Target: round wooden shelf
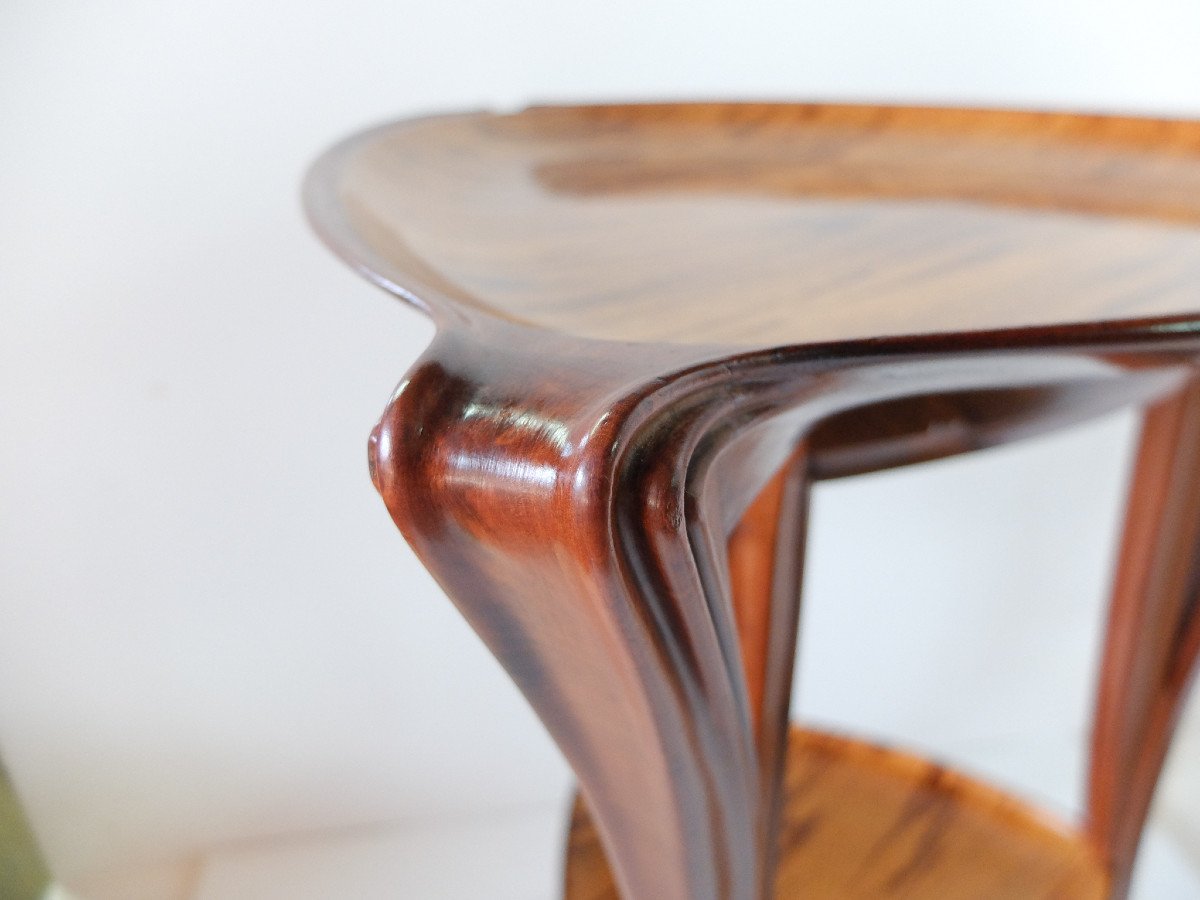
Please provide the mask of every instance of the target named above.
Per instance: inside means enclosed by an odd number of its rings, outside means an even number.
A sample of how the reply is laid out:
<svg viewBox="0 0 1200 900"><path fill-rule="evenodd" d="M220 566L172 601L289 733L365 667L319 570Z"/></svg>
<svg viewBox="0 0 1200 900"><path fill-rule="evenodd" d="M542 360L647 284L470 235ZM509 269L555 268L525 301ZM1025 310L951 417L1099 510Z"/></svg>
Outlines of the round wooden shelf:
<svg viewBox="0 0 1200 900"><path fill-rule="evenodd" d="M1022 898L1098 898L1106 896L1108 881L1100 859L1083 837L1012 797L968 777L912 755L829 734L793 729L789 742L784 807L779 838L778 898ZM577 801L572 814L566 859L564 900L617 900L618 895L598 838L583 802Z"/></svg>

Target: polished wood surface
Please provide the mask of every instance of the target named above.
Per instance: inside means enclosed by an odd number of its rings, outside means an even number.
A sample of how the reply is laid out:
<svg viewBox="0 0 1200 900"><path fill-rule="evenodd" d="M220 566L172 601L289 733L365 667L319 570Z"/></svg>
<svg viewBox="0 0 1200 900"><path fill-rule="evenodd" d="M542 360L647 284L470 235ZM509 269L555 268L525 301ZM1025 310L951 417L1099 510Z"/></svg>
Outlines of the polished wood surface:
<svg viewBox="0 0 1200 900"><path fill-rule="evenodd" d="M1144 420L1110 614L1093 737L1088 828L1117 873L1130 873L1144 822L1200 642L1200 617L1197 613L1197 588L1200 576L1200 380L1193 378L1184 389L1148 409Z"/></svg>
<svg viewBox="0 0 1200 900"><path fill-rule="evenodd" d="M774 897L864 900L886 897L901 900L1050 900L1106 897L1108 879L1100 855L1082 835L987 785L918 757L839 736L793 729L788 747L782 821L776 837L780 861ZM563 900L620 900L585 805L577 801L569 820Z"/></svg>
<svg viewBox="0 0 1200 900"><path fill-rule="evenodd" d="M533 109L516 115L474 114L433 118L383 128L346 148L330 189L345 251L392 281L413 288L415 275L458 307L483 307L519 321L588 337L615 340L753 344L810 342L1121 319L1193 312L1200 280L1200 128L1197 124L995 112L762 105L673 105Z"/></svg>
<svg viewBox="0 0 1200 900"><path fill-rule="evenodd" d="M306 188L310 217L330 245L369 278L434 317L438 335L399 385L371 436L372 477L401 532L523 691L574 768L623 897L633 900L761 900L793 876L775 859L810 482L931 459L1023 438L1131 404L1149 408L1131 496L1098 696L1088 812L1068 842L1093 847L1115 898L1125 893L1141 826L1200 643L1194 564L1200 516L1196 363L1200 347L1200 124L1133 119L982 111L768 105L705 104L536 109L505 116L466 114L387 125L341 143L316 164Z"/></svg>

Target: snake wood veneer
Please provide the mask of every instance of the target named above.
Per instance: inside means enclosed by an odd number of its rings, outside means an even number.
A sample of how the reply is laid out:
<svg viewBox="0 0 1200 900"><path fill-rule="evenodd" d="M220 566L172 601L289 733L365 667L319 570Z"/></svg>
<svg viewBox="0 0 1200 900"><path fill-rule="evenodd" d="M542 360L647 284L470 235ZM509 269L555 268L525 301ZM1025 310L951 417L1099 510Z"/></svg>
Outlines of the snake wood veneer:
<svg viewBox="0 0 1200 900"><path fill-rule="evenodd" d="M436 339L403 379L370 439L372 477L402 533L529 699L577 773L583 800L571 829L566 888L571 900L622 895L629 900L756 900L770 896L1123 897L1143 824L1200 642L1197 557L1200 530L1200 123L1054 114L812 105L675 104L532 109L512 115L461 114L386 125L345 141L317 162L306 185L309 214L328 244L366 276L435 319ZM1078 825L1055 825L994 790L911 757L844 739L799 732L788 745L788 705L799 608L807 493L811 482L960 453L1038 433L1133 403L1145 409L1096 698L1087 809Z"/></svg>
<svg viewBox="0 0 1200 900"><path fill-rule="evenodd" d="M783 794L783 811L776 839L780 865L776 873L776 898L954 898L1019 897L1024 898L1103 897L1107 879L1094 849L1082 834L1073 834L1037 816L1011 797L913 756L830 735L796 730L791 735ZM582 803L577 802L570 825L565 900L619 900L594 827Z"/></svg>

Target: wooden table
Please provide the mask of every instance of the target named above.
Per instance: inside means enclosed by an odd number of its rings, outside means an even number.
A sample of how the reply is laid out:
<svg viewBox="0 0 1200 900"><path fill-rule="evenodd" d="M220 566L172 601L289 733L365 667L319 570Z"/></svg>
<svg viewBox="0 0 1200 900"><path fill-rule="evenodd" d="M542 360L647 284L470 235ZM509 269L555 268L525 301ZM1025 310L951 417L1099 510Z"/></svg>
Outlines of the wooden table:
<svg viewBox="0 0 1200 900"><path fill-rule="evenodd" d="M1200 523L1200 123L1017 112L809 105L669 104L530 109L513 115L461 114L389 124L342 142L316 164L306 185L309 214L327 244L370 279L433 317L438 336L399 386L370 439L371 476L407 540L529 699L577 773L582 796L572 817L564 888L569 899L681 900L781 897L1123 897L1143 823L1200 641L1197 557ZM928 460L1022 438L1134 403L1146 408L1097 690L1086 817L1079 824L1057 823L1013 798L933 763L846 737L788 729L788 706L799 609L807 491L811 482Z"/></svg>

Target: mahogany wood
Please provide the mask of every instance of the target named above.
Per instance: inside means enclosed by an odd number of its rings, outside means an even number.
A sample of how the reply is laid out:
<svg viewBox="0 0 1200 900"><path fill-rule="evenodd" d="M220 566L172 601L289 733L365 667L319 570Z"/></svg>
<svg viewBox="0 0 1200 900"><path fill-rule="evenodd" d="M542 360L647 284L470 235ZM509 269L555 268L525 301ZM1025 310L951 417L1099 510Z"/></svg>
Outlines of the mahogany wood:
<svg viewBox="0 0 1200 900"><path fill-rule="evenodd" d="M401 532L521 688L572 765L622 894L632 900L758 900L793 882L790 855L775 863L808 484L812 481L926 460L1026 437L1133 403L1148 406L1099 686L1088 819L1062 846L1094 848L1115 898L1126 890L1142 821L1200 640L1195 578L1200 410L1194 376L1200 333L1200 123L986 111L798 105L680 104L534 109L512 115L466 114L388 125L339 144L313 168L306 192L311 218L330 246L370 278L435 318L438 335L395 392L371 438L372 476ZM906 768L845 743L821 757L847 770L846 795ZM938 774L935 807L970 817L980 791ZM928 875L971 880L966 865ZM845 816L862 817L871 805L846 802Z"/></svg>
<svg viewBox="0 0 1200 900"><path fill-rule="evenodd" d="M747 509L727 539L729 579L759 765L758 849L767 892L775 869L776 835L782 800L780 784L784 771L784 753L798 624L808 493L808 447L802 443L792 458L786 462Z"/></svg>
<svg viewBox="0 0 1200 900"><path fill-rule="evenodd" d="M1200 556L1200 380L1193 378L1185 387L1151 407L1145 416L1132 486L1121 555L1115 583L1094 725L1088 830L1109 859L1113 871L1126 878L1130 873L1139 839L1188 679L1194 668L1200 621L1196 606Z"/></svg>

